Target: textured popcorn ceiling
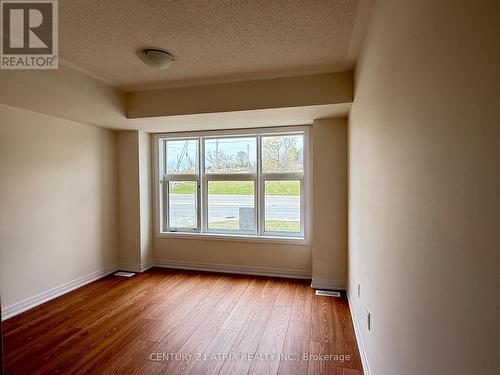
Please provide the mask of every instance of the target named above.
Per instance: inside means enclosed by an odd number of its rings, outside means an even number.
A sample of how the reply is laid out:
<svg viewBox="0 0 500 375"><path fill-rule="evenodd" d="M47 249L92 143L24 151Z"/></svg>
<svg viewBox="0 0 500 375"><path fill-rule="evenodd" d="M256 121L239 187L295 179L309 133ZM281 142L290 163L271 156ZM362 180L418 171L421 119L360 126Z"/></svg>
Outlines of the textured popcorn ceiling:
<svg viewBox="0 0 500 375"><path fill-rule="evenodd" d="M59 32L60 54L63 59L126 90L131 90L245 80L349 70L353 68L359 46L352 44L353 32L359 0L135 0L59 0ZM166 70L153 70L143 65L134 54L143 47L157 47L166 49L176 55L177 61Z"/></svg>

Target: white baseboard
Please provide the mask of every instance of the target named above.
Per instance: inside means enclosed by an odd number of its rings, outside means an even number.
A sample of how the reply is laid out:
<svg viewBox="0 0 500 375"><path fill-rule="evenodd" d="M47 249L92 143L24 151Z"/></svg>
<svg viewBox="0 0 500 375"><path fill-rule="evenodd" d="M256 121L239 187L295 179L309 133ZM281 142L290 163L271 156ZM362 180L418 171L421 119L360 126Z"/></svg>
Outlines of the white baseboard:
<svg viewBox="0 0 500 375"><path fill-rule="evenodd" d="M154 266L154 263L152 259L142 263L119 263L117 266L118 269L124 271L130 272L139 273L143 272Z"/></svg>
<svg viewBox="0 0 500 375"><path fill-rule="evenodd" d="M137 263L119 263L116 268L120 270L129 272L140 273L145 271L155 266L152 259L147 261L141 264Z"/></svg>
<svg viewBox="0 0 500 375"><path fill-rule="evenodd" d="M345 290L346 288L346 284L344 280L321 279L320 279L312 277L311 287L315 289L337 290Z"/></svg>
<svg viewBox="0 0 500 375"><path fill-rule="evenodd" d="M311 279L311 271L298 269L279 268L255 266L246 266L227 264L206 263L182 261L162 260L156 259L158 260L154 260L154 266L159 267L177 269L181 269L202 271L228 273L275 277L282 277L300 279Z"/></svg>
<svg viewBox="0 0 500 375"><path fill-rule="evenodd" d="M116 266L112 265L82 276L36 295L2 308L1 315L1 319L2 321L14 316L39 305L78 288L101 278L117 270Z"/></svg>
<svg viewBox="0 0 500 375"><path fill-rule="evenodd" d="M139 272L143 272L155 266L154 263L153 259L149 259L141 264L141 271Z"/></svg>
<svg viewBox="0 0 500 375"><path fill-rule="evenodd" d="M367 357L365 348L361 334L360 322L359 321L353 304L348 289L347 291L347 295L349 306L349 308L354 327L356 339L358 344L364 373L364 375L371 375L371 373Z"/></svg>

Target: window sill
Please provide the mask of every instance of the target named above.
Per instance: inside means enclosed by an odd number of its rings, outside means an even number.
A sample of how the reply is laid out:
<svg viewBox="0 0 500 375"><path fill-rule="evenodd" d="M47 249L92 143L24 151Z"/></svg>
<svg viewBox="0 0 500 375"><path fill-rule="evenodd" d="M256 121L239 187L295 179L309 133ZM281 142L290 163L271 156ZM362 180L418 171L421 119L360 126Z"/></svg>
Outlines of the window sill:
<svg viewBox="0 0 500 375"><path fill-rule="evenodd" d="M278 237L266 236L244 235L205 233L172 232L159 232L156 237L159 238L184 239L207 240L230 241L243 242L269 243L299 245L309 245L309 241L303 238L291 237Z"/></svg>

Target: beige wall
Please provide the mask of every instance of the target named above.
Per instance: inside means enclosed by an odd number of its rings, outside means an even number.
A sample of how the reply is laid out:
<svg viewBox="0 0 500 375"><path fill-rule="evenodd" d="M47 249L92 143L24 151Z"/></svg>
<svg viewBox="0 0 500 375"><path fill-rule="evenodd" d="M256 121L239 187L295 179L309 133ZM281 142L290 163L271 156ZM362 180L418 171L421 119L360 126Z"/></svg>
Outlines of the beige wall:
<svg viewBox="0 0 500 375"><path fill-rule="evenodd" d="M225 241L201 239L186 239L154 238L154 257L159 263L177 266L185 266L187 261L187 266L193 266L197 268L212 268L222 270L229 266L237 266L232 268L242 267L246 269L253 269L259 272L274 274L285 274L306 277L311 275L311 257L310 246L240 241Z"/></svg>
<svg viewBox="0 0 500 375"><path fill-rule="evenodd" d="M140 224L141 246L141 267L144 268L153 258L153 252L152 233L153 229L152 224L153 220L152 211L152 191L151 178L152 174L151 155L151 135L145 132L139 131L138 135L139 153L139 184L140 206Z"/></svg>
<svg viewBox="0 0 500 375"><path fill-rule="evenodd" d="M131 130L117 132L118 184L118 215L119 230L118 234L119 242L120 263L121 268L139 271L141 260L140 208L139 177L139 131Z"/></svg>
<svg viewBox="0 0 500 375"><path fill-rule="evenodd" d="M113 128L119 127L124 128L134 127L126 121L126 94L120 90L110 85L81 72L66 64L60 64L59 69L55 70L0 70L0 103L83 123Z"/></svg>
<svg viewBox="0 0 500 375"><path fill-rule="evenodd" d="M349 152L349 287L352 305L358 317L372 374L394 375L449 374L498 374L498 355L500 303L500 82L498 78L500 55L499 1L380 0L376 4L357 71L355 99L350 117ZM372 329L368 331L365 324L367 307L372 313ZM361 298L356 297L357 283L361 283Z"/></svg>
<svg viewBox="0 0 500 375"><path fill-rule="evenodd" d="M0 104L0 289L3 309L67 282L103 269L110 269L116 262L118 257L116 231L117 212L115 191L116 185L115 135L110 131L15 108Z"/></svg>
<svg viewBox="0 0 500 375"><path fill-rule="evenodd" d="M346 287L347 269L347 118L342 118L314 120L312 135L313 139L312 155L313 161L313 216L312 239L312 259L313 275L312 286L318 288L337 289Z"/></svg>
<svg viewBox="0 0 500 375"><path fill-rule="evenodd" d="M150 147L151 135L142 131L128 130L117 132L118 182L119 239L120 261L119 268L130 271L139 272L145 268L152 259L153 252L152 247L151 180L151 152Z"/></svg>

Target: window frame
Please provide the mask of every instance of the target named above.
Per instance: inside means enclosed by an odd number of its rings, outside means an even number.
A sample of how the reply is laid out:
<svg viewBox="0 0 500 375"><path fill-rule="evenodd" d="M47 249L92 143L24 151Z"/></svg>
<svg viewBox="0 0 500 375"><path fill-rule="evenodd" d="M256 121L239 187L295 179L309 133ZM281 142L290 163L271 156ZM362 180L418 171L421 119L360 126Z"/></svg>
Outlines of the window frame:
<svg viewBox="0 0 500 375"><path fill-rule="evenodd" d="M260 158L258 162L260 169L258 173L260 180L260 216L259 220L261 224L260 236L267 236L290 237L305 238L305 227L306 215L305 213L306 205L304 183L307 167L306 164L306 143L308 143L308 138L304 132L295 132L286 132L285 135L303 134L303 172L264 172L262 169L262 153L260 153ZM266 181L300 181L300 232L265 231L265 213L266 208L265 201L265 185ZM282 133L276 132L271 132L267 133L264 133L259 136L259 150L262 151L262 139L269 136L279 136L284 134Z"/></svg>
<svg viewBox="0 0 500 375"><path fill-rule="evenodd" d="M199 154L200 147L199 142L200 142L198 137L190 137L187 136L183 137L170 137L162 139L163 157L162 157L164 173L162 180L162 197L163 195L162 219L163 223L161 228L163 233L174 233L178 232L189 233L199 233L201 226L200 210L199 208L201 200L200 189L200 162L201 158ZM196 182L196 220L197 226L196 228L182 227L170 227L168 215L169 209L169 201L168 197L169 193L169 182L177 182ZM170 140L182 141L185 140L197 140L198 144L198 152L197 169L195 173L191 174L174 174L176 173L168 174L166 171L168 170L167 163L167 142Z"/></svg>
<svg viewBox="0 0 500 375"><path fill-rule="evenodd" d="M256 134L226 134L224 135L202 136L200 138L200 153L202 156L200 175L202 182L202 213L203 219L202 221L203 233L214 234L241 235L249 235L258 236L258 229L257 225L258 221L257 195L258 197L257 184L257 166L259 158L257 148L258 138ZM254 231L225 230L214 230L208 228L208 184L213 181L226 182L241 181L254 183ZM222 139L224 138L229 138L233 139L238 138L255 138L256 148L256 172L254 173L249 172L243 173L207 173L205 166L205 144L207 140L214 139Z"/></svg>
<svg viewBox="0 0 500 375"><path fill-rule="evenodd" d="M310 174L311 170L309 129L308 125L295 126L206 131L159 133L154 134L152 138L154 163L153 164L155 180L159 182L154 184L155 194L155 217L156 237L161 239L165 237L247 241L279 243L285 242L309 244L309 239L311 211L311 199ZM255 231L221 230L208 230L208 181L254 181L254 213ZM300 181L300 232L283 232L265 231L265 181L284 181L287 180ZM219 138L244 138L247 137L256 137L256 164L255 173L205 173L205 140ZM286 172L262 173L262 139L267 136L293 135L291 134L303 134L303 172ZM197 181L197 229L187 230L183 228L173 228L177 231L167 231L168 217L168 191L165 187L169 181ZM188 139L198 139L198 174L175 174L160 176L161 170L166 170L166 153L164 148L167 140L184 140ZM160 159L162 152L164 157Z"/></svg>

